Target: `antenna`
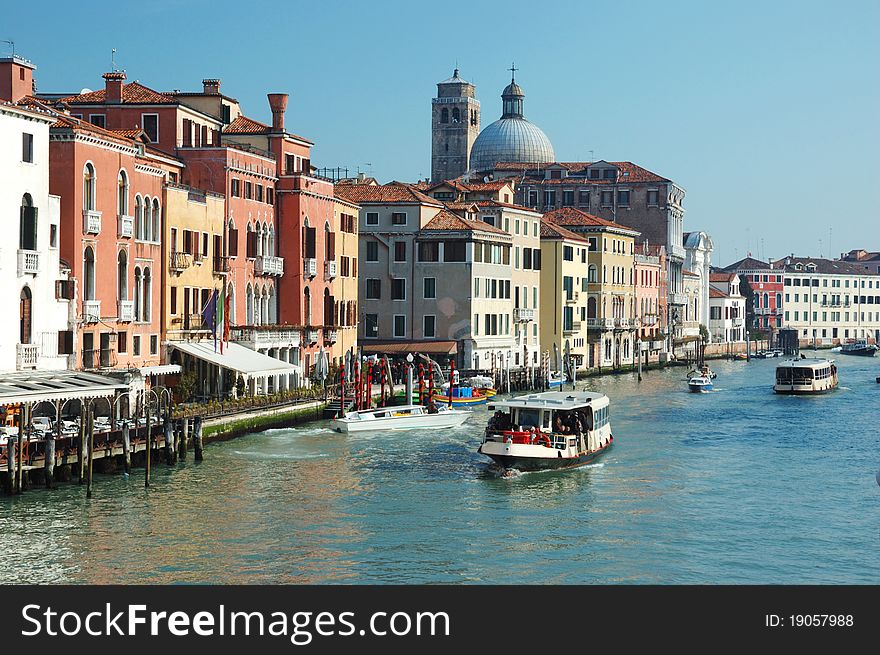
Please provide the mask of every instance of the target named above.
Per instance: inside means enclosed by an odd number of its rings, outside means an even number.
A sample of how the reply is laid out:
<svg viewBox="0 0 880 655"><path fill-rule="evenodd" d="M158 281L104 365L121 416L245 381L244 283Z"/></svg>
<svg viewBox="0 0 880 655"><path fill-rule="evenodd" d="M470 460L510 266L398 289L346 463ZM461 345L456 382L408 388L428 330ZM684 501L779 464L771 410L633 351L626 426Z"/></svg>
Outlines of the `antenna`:
<svg viewBox="0 0 880 655"><path fill-rule="evenodd" d="M833 258L832 241L832 233L833 227L829 225L829 237L828 241L829 259Z"/></svg>
<svg viewBox="0 0 880 655"><path fill-rule="evenodd" d="M115 56L116 52L116 48L112 48L111 53L111 70L115 72L116 71Z"/></svg>

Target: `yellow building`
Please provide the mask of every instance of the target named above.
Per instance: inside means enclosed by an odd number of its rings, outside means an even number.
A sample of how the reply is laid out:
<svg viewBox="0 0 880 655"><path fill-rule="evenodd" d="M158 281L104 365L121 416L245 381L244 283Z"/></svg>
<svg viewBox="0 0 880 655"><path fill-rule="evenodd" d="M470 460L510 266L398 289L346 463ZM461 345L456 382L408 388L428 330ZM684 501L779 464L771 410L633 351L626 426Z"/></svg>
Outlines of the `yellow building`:
<svg viewBox="0 0 880 655"><path fill-rule="evenodd" d="M639 232L568 206L548 213L544 217L547 222L564 227L587 240L588 246L585 277L581 277L581 295L587 294L586 306L581 308L583 320L587 325L589 357L585 365L589 367L619 367L633 364L635 360L635 334L639 324L636 311L634 277L634 242Z"/></svg>
<svg viewBox="0 0 880 655"><path fill-rule="evenodd" d="M549 352L551 356L551 367L556 367L555 360L569 354L574 373L589 363L589 349L586 311L588 294L582 291L587 274L589 240L559 225L543 220L540 227L541 261L540 281L542 302L539 317L542 352Z"/></svg>

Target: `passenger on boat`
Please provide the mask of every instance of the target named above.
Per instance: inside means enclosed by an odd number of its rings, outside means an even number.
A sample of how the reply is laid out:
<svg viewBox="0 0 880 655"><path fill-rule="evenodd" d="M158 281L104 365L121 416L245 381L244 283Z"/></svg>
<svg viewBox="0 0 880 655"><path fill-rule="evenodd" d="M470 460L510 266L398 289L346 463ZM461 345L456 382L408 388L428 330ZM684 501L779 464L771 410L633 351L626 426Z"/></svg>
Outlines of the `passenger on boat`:
<svg viewBox="0 0 880 655"><path fill-rule="evenodd" d="M436 414L440 411L439 410L436 404L432 399L427 406L427 410L428 414Z"/></svg>
<svg viewBox="0 0 880 655"><path fill-rule="evenodd" d="M565 416L565 420L563 420L563 416L561 412L556 412L556 420L554 426L554 432L562 434L567 434L570 432L570 428L568 424L568 416Z"/></svg>
<svg viewBox="0 0 880 655"><path fill-rule="evenodd" d="M508 430L510 427L510 423L509 416L500 410L497 410L494 415L490 418L488 427L491 429L500 430Z"/></svg>

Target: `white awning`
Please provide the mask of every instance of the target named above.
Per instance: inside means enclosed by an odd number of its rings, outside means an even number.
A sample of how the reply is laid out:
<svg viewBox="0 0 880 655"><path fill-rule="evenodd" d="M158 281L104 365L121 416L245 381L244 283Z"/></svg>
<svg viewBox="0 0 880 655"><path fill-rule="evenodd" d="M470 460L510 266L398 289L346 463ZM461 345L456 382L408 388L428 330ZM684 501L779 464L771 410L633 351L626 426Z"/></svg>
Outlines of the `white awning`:
<svg viewBox="0 0 880 655"><path fill-rule="evenodd" d="M214 350L213 340L207 340L198 342L184 341L167 341L167 346L217 366L238 372L247 377L259 378L277 375L296 374L301 374L301 367L268 356L235 343L228 343L224 345L223 353Z"/></svg>
<svg viewBox="0 0 880 655"><path fill-rule="evenodd" d="M130 388L118 378L92 373L69 371L23 371L11 373L0 374L0 405L74 399L83 399L114 396L118 392L127 392Z"/></svg>
<svg viewBox="0 0 880 655"><path fill-rule="evenodd" d="M175 364L169 364L165 365L158 365L142 367L139 370L141 374L145 376L152 375L157 375L176 374L182 372L182 366Z"/></svg>

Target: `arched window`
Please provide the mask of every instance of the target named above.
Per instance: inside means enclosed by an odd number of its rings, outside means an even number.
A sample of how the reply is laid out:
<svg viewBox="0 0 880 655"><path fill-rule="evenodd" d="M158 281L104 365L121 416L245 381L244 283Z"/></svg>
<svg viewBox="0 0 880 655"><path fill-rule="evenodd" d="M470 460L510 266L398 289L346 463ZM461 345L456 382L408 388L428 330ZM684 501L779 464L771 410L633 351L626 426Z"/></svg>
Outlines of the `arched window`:
<svg viewBox="0 0 880 655"><path fill-rule="evenodd" d="M233 326L237 325L236 314L236 300L234 284L230 282L227 287L227 297L229 300L229 317L228 315L229 324Z"/></svg>
<svg viewBox="0 0 880 655"><path fill-rule="evenodd" d="M144 308L142 313L144 322L149 322L151 318L152 285L151 270L148 266L144 270L144 276L143 285L144 289L143 296L144 300L143 301Z"/></svg>
<svg viewBox="0 0 880 655"><path fill-rule="evenodd" d="M312 321L311 318L311 305L310 290L307 286L303 292L304 299L303 312L304 321L304 325L311 326Z"/></svg>
<svg viewBox="0 0 880 655"><path fill-rule="evenodd" d="M607 282L607 266L603 265L603 271L602 282L605 283Z"/></svg>
<svg viewBox="0 0 880 655"><path fill-rule="evenodd" d="M136 267L134 273L134 321L141 321L143 316L143 277L140 267Z"/></svg>
<svg viewBox="0 0 880 655"><path fill-rule="evenodd" d="M257 222L256 229L256 256L261 256L264 254L263 249L263 229L261 224Z"/></svg>
<svg viewBox="0 0 880 655"><path fill-rule="evenodd" d="M444 107L441 111L441 117L440 122L444 124L448 123L449 121L449 114L448 109Z"/></svg>
<svg viewBox="0 0 880 655"><path fill-rule="evenodd" d="M588 269L588 283L597 283L597 268L595 265L591 264Z"/></svg>
<svg viewBox="0 0 880 655"><path fill-rule="evenodd" d="M246 289L246 317L247 325L254 325L253 305L253 301L254 295L252 286L249 283Z"/></svg>
<svg viewBox="0 0 880 655"><path fill-rule="evenodd" d="M269 229L268 224L264 222L262 230L262 251L264 256L270 256L273 254L270 250L269 245Z"/></svg>
<svg viewBox="0 0 880 655"><path fill-rule="evenodd" d="M117 262L117 297L119 301L124 301L128 300L127 269L128 265L127 258L127 254L125 250L120 250L118 254Z"/></svg>
<svg viewBox="0 0 880 655"><path fill-rule="evenodd" d="M261 294L261 302L260 306L261 318L261 324L267 324L269 317L269 294L267 288L263 287Z"/></svg>
<svg viewBox="0 0 880 655"><path fill-rule="evenodd" d="M20 223L19 246L20 250L28 250L33 251L37 250L37 208L33 206L32 197L27 193L23 195L20 210Z"/></svg>
<svg viewBox="0 0 880 655"><path fill-rule="evenodd" d="M95 300L95 256L94 251L91 246L87 246L84 252L84 279L83 300Z"/></svg>
<svg viewBox="0 0 880 655"><path fill-rule="evenodd" d="M277 315L277 290L273 285L269 290L269 295L268 322L271 324L277 324L278 320Z"/></svg>
<svg viewBox="0 0 880 655"><path fill-rule="evenodd" d="M134 218L135 239L142 239L143 204L140 195L135 195L135 213Z"/></svg>
<svg viewBox="0 0 880 655"><path fill-rule="evenodd" d="M129 187L127 175L124 169L121 169L118 176L118 213L120 216L128 214L128 197Z"/></svg>
<svg viewBox="0 0 880 655"><path fill-rule="evenodd" d="M765 292L763 295L763 307L765 308L769 308L769 297L768 293Z"/></svg>
<svg viewBox="0 0 880 655"><path fill-rule="evenodd" d="M460 121L460 112L459 108L455 107L457 108L453 108L452 115L452 123L459 123Z"/></svg>
<svg viewBox="0 0 880 655"><path fill-rule="evenodd" d="M587 318L596 318L597 306L597 302L595 297L591 297L588 299L587 310Z"/></svg>
<svg viewBox="0 0 880 655"><path fill-rule="evenodd" d="M139 218L139 222L137 238L143 240L148 240L148 233L150 221L151 207L151 199L146 195L143 200L143 211Z"/></svg>
<svg viewBox="0 0 880 655"><path fill-rule="evenodd" d="M83 209L93 211L96 207L96 173L94 167L90 162L85 165L83 180Z"/></svg>
<svg viewBox="0 0 880 655"><path fill-rule="evenodd" d="M335 235L331 230L329 222L325 222L325 261L331 261L335 260Z"/></svg>
<svg viewBox="0 0 880 655"><path fill-rule="evenodd" d="M276 255L275 244L275 237L274 228L270 226L269 230L268 245L268 254L272 256Z"/></svg>
<svg viewBox="0 0 880 655"><path fill-rule="evenodd" d="M29 288L26 285L22 290L20 296L20 333L19 342L22 344L28 344L31 342L32 300L32 296Z"/></svg>
<svg viewBox="0 0 880 655"><path fill-rule="evenodd" d="M152 230L151 241L156 242L161 242L161 218L160 207L158 199L154 198L152 208Z"/></svg>

